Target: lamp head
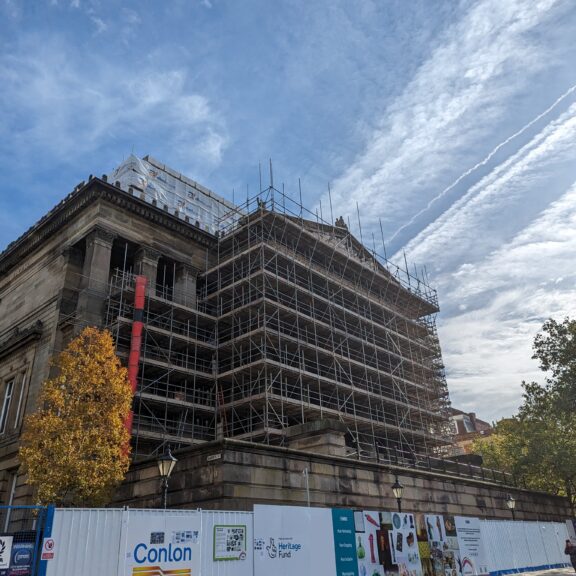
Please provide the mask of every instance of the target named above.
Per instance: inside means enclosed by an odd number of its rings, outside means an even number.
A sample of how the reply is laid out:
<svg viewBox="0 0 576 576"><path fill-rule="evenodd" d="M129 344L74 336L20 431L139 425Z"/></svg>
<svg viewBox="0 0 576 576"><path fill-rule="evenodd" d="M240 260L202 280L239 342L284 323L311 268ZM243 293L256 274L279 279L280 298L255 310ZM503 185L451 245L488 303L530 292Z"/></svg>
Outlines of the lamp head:
<svg viewBox="0 0 576 576"><path fill-rule="evenodd" d="M173 470L177 460L171 453L169 448L164 454L157 459L157 462L160 476L164 479L169 478Z"/></svg>
<svg viewBox="0 0 576 576"><path fill-rule="evenodd" d="M404 487L403 485L399 483L398 477L396 475L395 481L391 488L392 488L393 493L397 500L401 499L403 494Z"/></svg>
<svg viewBox="0 0 576 576"><path fill-rule="evenodd" d="M516 505L516 500L509 494L507 498L506 503L507 507L511 510L514 510Z"/></svg>

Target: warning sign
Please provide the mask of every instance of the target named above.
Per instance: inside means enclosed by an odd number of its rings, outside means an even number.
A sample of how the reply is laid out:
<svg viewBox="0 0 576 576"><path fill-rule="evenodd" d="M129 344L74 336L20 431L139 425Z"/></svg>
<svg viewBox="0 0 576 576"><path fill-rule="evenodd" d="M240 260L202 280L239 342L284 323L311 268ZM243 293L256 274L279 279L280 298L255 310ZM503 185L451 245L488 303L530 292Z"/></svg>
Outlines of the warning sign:
<svg viewBox="0 0 576 576"><path fill-rule="evenodd" d="M41 556L41 560L50 560L54 558L54 554L55 544L54 540L51 538L44 538L43 543Z"/></svg>

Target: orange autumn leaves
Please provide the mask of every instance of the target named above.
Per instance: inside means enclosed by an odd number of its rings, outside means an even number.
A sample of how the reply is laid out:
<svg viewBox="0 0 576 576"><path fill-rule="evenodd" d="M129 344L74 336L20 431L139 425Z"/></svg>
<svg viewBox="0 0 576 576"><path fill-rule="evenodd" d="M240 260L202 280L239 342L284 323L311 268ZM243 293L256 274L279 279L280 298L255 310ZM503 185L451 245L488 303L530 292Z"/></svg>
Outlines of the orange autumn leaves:
<svg viewBox="0 0 576 576"><path fill-rule="evenodd" d="M20 453L23 470L27 474L28 482L36 488L38 503L77 506L101 506L109 501L113 490L124 478L129 466L129 435L124 423L131 409L132 393L126 371L116 355L111 334L89 326L80 333L54 361L59 374L43 384L37 403L38 409L26 418Z"/></svg>

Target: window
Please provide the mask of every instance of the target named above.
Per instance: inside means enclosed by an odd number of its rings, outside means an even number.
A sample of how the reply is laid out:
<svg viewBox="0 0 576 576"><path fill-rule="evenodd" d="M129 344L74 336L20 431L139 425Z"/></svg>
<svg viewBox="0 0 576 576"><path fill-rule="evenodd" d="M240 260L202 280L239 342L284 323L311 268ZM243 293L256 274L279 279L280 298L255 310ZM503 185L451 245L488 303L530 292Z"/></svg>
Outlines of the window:
<svg viewBox="0 0 576 576"><path fill-rule="evenodd" d="M20 423L21 410L22 406L24 391L25 391L26 377L26 371L22 375L21 380L20 391L17 408L16 416L14 420L13 427L15 429L17 429Z"/></svg>
<svg viewBox="0 0 576 576"><path fill-rule="evenodd" d="M2 404L2 409L0 415L0 434L3 434L5 431L12 397L13 393L14 383L14 379L8 381L5 386L4 397Z"/></svg>
<svg viewBox="0 0 576 576"><path fill-rule="evenodd" d="M475 428L471 419L468 415L464 415L463 418L464 423L465 431L469 433L475 431Z"/></svg>

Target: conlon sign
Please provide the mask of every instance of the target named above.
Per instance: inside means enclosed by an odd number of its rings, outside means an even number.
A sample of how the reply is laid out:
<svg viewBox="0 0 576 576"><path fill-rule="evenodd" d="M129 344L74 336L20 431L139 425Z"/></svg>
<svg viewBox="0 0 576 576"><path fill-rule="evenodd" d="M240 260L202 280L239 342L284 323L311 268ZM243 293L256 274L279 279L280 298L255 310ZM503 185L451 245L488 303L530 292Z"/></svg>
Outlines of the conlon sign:
<svg viewBox="0 0 576 576"><path fill-rule="evenodd" d="M185 514L160 512L155 514L139 514L134 510L130 515L128 526L125 527L126 541L126 547L125 576L161 576L165 574L177 574L181 576L195 576L200 574L201 564L201 543L202 525L200 513L189 513Z"/></svg>

